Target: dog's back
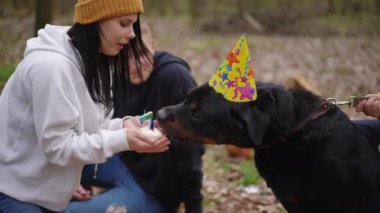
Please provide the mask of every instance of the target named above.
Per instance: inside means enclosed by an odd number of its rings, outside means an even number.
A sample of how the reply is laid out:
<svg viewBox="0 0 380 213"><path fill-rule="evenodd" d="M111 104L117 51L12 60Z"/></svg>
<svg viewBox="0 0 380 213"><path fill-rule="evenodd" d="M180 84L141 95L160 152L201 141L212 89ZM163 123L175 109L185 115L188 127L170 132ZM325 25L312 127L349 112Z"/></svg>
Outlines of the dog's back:
<svg viewBox="0 0 380 213"><path fill-rule="evenodd" d="M256 163L261 174L272 188L277 197L290 212L380 212L380 187L380 155L370 145L344 113L334 106L330 106L329 110L323 115L307 123L298 131L288 136L285 141L273 147L267 148L256 147ZM315 98L310 92L296 91L288 91L293 99L293 112L284 111L287 107L278 106L281 113L287 113L296 117L293 124L302 119L309 113L311 109L316 107L321 100ZM272 142L273 138L264 138L263 145ZM274 121L270 128L275 129L278 124ZM280 94L277 99L283 98Z"/></svg>

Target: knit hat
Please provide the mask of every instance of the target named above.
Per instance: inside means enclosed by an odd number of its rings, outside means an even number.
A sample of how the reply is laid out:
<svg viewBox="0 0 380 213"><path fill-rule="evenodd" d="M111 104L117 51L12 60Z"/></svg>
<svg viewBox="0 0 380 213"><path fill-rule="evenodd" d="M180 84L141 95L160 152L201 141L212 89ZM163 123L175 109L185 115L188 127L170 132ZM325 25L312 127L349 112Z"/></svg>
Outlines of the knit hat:
<svg viewBox="0 0 380 213"><path fill-rule="evenodd" d="M79 0L75 6L74 23L86 24L91 23L109 18L111 18L133 13L143 13L143 7L142 0Z"/></svg>

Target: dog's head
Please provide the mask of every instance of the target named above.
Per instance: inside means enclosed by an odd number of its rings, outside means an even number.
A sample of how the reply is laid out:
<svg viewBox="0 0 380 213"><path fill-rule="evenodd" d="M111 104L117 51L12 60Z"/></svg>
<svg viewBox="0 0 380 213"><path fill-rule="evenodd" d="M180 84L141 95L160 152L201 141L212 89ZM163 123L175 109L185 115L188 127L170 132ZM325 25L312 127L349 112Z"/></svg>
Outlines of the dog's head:
<svg viewBox="0 0 380 213"><path fill-rule="evenodd" d="M171 139L191 143L214 144L231 144L243 147L255 147L259 146L267 140L281 136L291 128L295 121L297 109L294 106L293 93L282 86L265 83L257 83L258 97L256 101L248 102L238 103L225 100L222 95L217 93L206 83L192 91L188 96L186 100L177 105L165 107L158 112L158 120L162 129Z"/></svg>

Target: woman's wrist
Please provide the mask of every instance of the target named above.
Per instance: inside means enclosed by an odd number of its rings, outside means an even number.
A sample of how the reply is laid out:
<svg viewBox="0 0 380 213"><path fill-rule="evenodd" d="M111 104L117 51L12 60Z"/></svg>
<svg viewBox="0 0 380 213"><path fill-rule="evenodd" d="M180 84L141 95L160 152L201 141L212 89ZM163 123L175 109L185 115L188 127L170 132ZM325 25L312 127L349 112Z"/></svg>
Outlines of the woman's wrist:
<svg viewBox="0 0 380 213"><path fill-rule="evenodd" d="M133 117L134 116L124 116L122 119L122 127L125 128L125 122L129 119Z"/></svg>

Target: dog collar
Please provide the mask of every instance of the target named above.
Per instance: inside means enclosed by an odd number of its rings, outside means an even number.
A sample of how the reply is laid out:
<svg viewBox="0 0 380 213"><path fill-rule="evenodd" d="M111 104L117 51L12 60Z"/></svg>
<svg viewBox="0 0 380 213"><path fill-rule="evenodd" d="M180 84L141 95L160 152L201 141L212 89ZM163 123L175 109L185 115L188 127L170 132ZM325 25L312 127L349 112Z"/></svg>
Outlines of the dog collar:
<svg viewBox="0 0 380 213"><path fill-rule="evenodd" d="M323 102L318 106L304 119L298 122L292 130L288 133L280 137L276 140L269 144L257 147L257 149L269 149L285 142L286 142L289 137L297 132L304 127L307 123L316 119L325 114L330 109L331 103L327 100L323 100Z"/></svg>

